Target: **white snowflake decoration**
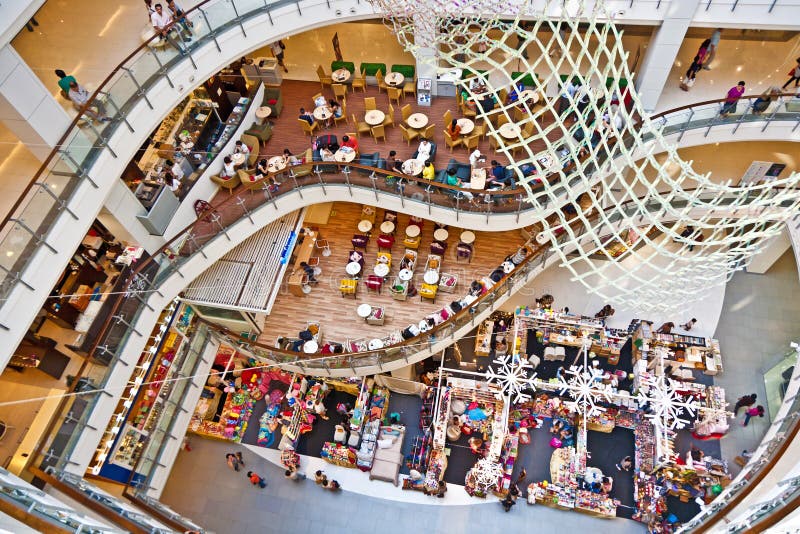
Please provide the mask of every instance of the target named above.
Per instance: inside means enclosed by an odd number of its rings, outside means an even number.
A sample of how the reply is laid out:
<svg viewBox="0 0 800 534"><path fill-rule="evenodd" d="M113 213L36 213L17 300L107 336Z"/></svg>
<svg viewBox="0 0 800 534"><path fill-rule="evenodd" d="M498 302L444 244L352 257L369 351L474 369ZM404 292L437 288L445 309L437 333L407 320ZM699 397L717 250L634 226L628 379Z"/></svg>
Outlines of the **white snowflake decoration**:
<svg viewBox="0 0 800 534"><path fill-rule="evenodd" d="M472 476L475 483L476 487L487 493L492 487L496 485L500 478L504 473L502 465L498 462L497 455L490 454L478 460L471 471Z"/></svg>
<svg viewBox="0 0 800 534"><path fill-rule="evenodd" d="M637 397L640 407L646 404L652 412L645 415L658 427L672 430L685 428L689 424L688 420L683 417L685 413L692 417L701 409L701 404L692 396L685 397L678 392L679 383L663 376L655 377L649 374L642 378L642 387Z"/></svg>
<svg viewBox="0 0 800 534"><path fill-rule="evenodd" d="M490 383L494 383L500 387L502 396L507 398L516 404L530 400L531 396L523 391L528 390L535 390L535 380L536 374L530 364L516 356L508 355L495 358L493 362L496 366L490 366L486 372L486 380Z"/></svg>
<svg viewBox="0 0 800 534"><path fill-rule="evenodd" d="M602 374L599 370L592 369L588 370L582 367L572 366L568 369L564 370L559 379L559 387L562 394L566 392L573 400L563 403L574 412L582 412L588 416L595 415L605 410L595 403L601 400L610 401L615 394L610 385L596 379Z"/></svg>

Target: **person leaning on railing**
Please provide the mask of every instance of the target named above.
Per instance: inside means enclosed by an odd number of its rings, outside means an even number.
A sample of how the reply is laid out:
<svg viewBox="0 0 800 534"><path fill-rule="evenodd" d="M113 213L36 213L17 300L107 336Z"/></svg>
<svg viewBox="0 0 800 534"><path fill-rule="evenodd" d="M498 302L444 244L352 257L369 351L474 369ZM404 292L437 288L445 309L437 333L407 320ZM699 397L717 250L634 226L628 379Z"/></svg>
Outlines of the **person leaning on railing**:
<svg viewBox="0 0 800 534"><path fill-rule="evenodd" d="M760 96L753 102L753 112L757 114L764 112L775 98L782 93L782 90L776 86L771 86Z"/></svg>
<svg viewBox="0 0 800 534"><path fill-rule="evenodd" d="M73 103L74 108L79 111L90 102L91 95L86 89L79 85L76 81L72 81L69 85L68 97ZM107 122L111 120L107 115L104 107L102 103L95 99L91 103L83 112L95 121ZM96 111L92 109L96 107Z"/></svg>

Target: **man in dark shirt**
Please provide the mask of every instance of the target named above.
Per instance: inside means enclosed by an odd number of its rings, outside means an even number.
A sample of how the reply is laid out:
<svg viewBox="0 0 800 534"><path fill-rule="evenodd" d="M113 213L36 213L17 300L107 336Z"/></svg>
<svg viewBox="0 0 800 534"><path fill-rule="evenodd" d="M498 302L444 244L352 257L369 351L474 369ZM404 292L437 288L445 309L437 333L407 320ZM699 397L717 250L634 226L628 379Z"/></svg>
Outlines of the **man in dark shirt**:
<svg viewBox="0 0 800 534"><path fill-rule="evenodd" d="M301 106L300 110L299 119L303 120L307 122L311 125L315 124L314 123L314 117L303 108Z"/></svg>
<svg viewBox="0 0 800 534"><path fill-rule="evenodd" d="M488 182L495 182L504 184L507 183L506 176L506 172L504 167L496 160L491 160L491 167L492 165L491 172L492 175Z"/></svg>

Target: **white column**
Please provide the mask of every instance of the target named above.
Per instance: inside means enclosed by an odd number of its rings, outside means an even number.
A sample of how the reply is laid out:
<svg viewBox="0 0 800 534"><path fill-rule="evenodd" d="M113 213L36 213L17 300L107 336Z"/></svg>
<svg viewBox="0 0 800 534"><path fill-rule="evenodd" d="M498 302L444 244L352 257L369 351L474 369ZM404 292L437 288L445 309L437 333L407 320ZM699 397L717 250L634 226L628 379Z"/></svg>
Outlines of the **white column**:
<svg viewBox="0 0 800 534"><path fill-rule="evenodd" d="M752 258L746 269L747 273L765 274L770 268L786 251L791 245L791 243L788 230L784 229L784 231L779 235L764 241L761 245L761 251ZM786 225L796 225L797 223L790 220Z"/></svg>
<svg viewBox="0 0 800 534"><path fill-rule="evenodd" d="M677 2L670 2L667 12L660 26L655 29L646 50L642 65L636 75L635 86L640 95L645 110L651 112L655 109L688 28L699 4L699 0L681 0Z"/></svg>
<svg viewBox="0 0 800 534"><path fill-rule="evenodd" d="M414 39L415 43L420 45L427 44L432 46L423 46L415 51L416 65L416 74L418 78L428 78L432 80L432 89L431 94L435 96L437 93L437 85L436 81L437 71L437 61L438 51L431 33L433 25L429 22L418 22L415 18L415 24Z"/></svg>
<svg viewBox="0 0 800 534"><path fill-rule="evenodd" d="M11 45L6 45L0 51L0 119L37 158L44 160L66 130L71 121L70 117L62 107L14 49ZM57 78L53 75L54 84Z"/></svg>

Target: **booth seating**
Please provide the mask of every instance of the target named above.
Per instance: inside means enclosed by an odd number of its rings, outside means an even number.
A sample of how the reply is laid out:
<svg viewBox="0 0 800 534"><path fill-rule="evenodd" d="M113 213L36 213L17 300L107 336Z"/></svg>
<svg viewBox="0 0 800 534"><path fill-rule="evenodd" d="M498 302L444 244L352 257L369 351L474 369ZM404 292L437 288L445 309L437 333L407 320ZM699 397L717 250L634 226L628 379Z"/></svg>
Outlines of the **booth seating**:
<svg viewBox="0 0 800 534"><path fill-rule="evenodd" d="M437 241L433 241L430 246L430 253L438 255L444 255L447 247L446 243L444 243Z"/></svg>
<svg viewBox="0 0 800 534"><path fill-rule="evenodd" d="M473 250L470 244L463 243L459 243L456 248L456 261L465 260L470 264Z"/></svg>
<svg viewBox="0 0 800 534"><path fill-rule="evenodd" d="M351 240L352 246L357 249L362 249L366 252L369 238L365 235L355 234Z"/></svg>
<svg viewBox="0 0 800 534"><path fill-rule="evenodd" d="M379 250L387 249L385 250L391 250L395 242L395 238L390 235L382 234L377 238L377 243Z"/></svg>
<svg viewBox="0 0 800 534"><path fill-rule="evenodd" d="M369 316L366 319L367 324L376 325L383 325L385 321L385 311L383 307L373 306Z"/></svg>
<svg viewBox="0 0 800 534"><path fill-rule="evenodd" d="M438 285L432 284L423 283L419 290L419 294L421 299L428 299L435 302L435 300L438 288Z"/></svg>
<svg viewBox="0 0 800 534"><path fill-rule="evenodd" d="M360 154L357 162L361 165L382 169L385 169L386 160L380 157L380 152L375 152L370 154ZM356 168L356 171L361 174L368 175L372 174L372 171L368 169Z"/></svg>
<svg viewBox="0 0 800 534"><path fill-rule="evenodd" d="M377 275L371 274L366 278L365 284L368 290L372 290L380 294L383 282L383 279Z"/></svg>
<svg viewBox="0 0 800 534"><path fill-rule="evenodd" d="M340 282L340 291L343 297L347 295L351 295L355 298L357 294L358 279L342 279Z"/></svg>

